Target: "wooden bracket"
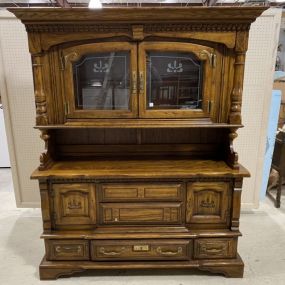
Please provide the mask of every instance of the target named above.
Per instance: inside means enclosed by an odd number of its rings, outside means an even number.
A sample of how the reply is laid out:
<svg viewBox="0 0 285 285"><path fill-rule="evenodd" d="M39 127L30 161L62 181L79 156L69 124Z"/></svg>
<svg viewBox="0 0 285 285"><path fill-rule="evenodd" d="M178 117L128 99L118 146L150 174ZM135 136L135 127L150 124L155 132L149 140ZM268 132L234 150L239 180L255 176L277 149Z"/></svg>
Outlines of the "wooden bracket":
<svg viewBox="0 0 285 285"><path fill-rule="evenodd" d="M132 28L132 35L134 40L143 40L144 38L144 26L142 25L133 25Z"/></svg>

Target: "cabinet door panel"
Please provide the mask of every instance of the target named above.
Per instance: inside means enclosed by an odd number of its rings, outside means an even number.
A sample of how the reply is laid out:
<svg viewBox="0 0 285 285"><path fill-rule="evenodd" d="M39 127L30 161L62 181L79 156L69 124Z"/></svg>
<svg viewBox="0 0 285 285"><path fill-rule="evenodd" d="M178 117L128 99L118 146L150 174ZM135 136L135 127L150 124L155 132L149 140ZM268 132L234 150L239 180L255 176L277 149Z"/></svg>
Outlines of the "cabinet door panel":
<svg viewBox="0 0 285 285"><path fill-rule="evenodd" d="M55 226L70 225L91 225L96 223L96 218L95 189L94 185L86 183L80 184L53 184L54 201L55 221Z"/></svg>
<svg viewBox="0 0 285 285"><path fill-rule="evenodd" d="M230 198L230 183L226 182L195 182L187 184L187 201L186 222L192 224L204 224L227 223L228 219L229 208Z"/></svg>
<svg viewBox="0 0 285 285"><path fill-rule="evenodd" d="M102 224L134 224L132 225L141 224L182 224L182 216L181 212L182 204L180 203L100 203L100 216Z"/></svg>
<svg viewBox="0 0 285 285"><path fill-rule="evenodd" d="M64 72L65 83L66 103L68 105L66 119L83 118L125 118L137 116L137 59L136 44L125 42L114 42L112 43L97 43L81 45L69 48L63 50Z"/></svg>
<svg viewBox="0 0 285 285"><path fill-rule="evenodd" d="M139 83L140 97L139 111L140 117L151 118L183 118L212 117L215 112L211 112L211 105L214 106L213 102L215 95L216 82L218 74L216 70L215 63L217 55L214 49L209 47L189 43L167 42L144 42L139 45Z"/></svg>

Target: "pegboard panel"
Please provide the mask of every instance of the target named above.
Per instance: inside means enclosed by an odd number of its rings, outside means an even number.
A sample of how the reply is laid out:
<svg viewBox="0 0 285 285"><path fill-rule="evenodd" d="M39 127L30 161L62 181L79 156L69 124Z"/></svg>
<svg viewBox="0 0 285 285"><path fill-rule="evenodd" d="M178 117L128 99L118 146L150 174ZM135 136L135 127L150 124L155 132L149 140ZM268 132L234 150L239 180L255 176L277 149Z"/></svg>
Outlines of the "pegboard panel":
<svg viewBox="0 0 285 285"><path fill-rule="evenodd" d="M242 107L242 122L246 126L238 131L239 135L235 143L236 150L239 155L239 161L251 172L251 178L244 180L242 199L243 206L249 208L258 207L259 197L259 193L261 189L262 173L266 142L266 135L272 90L273 80L273 76L281 17L281 9L269 9L251 25L249 40L248 51L246 57L245 72Z"/></svg>
<svg viewBox="0 0 285 285"><path fill-rule="evenodd" d="M9 151L11 155L11 162L14 186L17 204L20 207L28 207L39 206L39 193L37 181L31 181L30 176L32 172L39 164L39 155L43 149L43 144L39 138L39 132L33 129L35 122L35 112L34 101L33 84L30 55L28 51L28 47L27 36L24 25L11 14L6 11L0 11L0 34L1 70L1 92L3 99L4 111L9 144Z"/></svg>

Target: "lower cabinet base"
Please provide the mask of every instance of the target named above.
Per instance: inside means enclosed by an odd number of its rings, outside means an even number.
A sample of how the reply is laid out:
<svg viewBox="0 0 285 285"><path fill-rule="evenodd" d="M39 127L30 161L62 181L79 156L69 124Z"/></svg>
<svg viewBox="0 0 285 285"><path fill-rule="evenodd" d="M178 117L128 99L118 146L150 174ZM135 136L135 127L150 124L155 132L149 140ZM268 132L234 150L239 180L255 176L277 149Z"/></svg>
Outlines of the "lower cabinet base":
<svg viewBox="0 0 285 285"><path fill-rule="evenodd" d="M87 270L111 270L120 269L124 270L133 269L189 269L194 268L205 271L222 274L227 277L238 278L243 278L244 264L239 255L236 259L220 259L202 260L180 261L153 261L145 262L147 261L125 262L120 261L114 262L102 262L80 261L47 261L45 257L43 259L40 265L39 270L41 280L51 280L56 279L62 276L67 276Z"/></svg>

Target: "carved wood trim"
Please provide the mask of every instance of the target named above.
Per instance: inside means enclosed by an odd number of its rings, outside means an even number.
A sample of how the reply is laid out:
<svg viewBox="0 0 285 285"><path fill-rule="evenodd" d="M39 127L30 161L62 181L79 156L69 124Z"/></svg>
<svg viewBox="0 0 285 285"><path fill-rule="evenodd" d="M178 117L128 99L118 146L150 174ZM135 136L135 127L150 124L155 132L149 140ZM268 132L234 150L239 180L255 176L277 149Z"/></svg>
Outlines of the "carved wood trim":
<svg viewBox="0 0 285 285"><path fill-rule="evenodd" d="M241 201L242 185L243 179L241 178L239 179L235 179L234 182L234 187L232 203L232 207L231 224L231 230L234 231L239 231L239 224L241 205Z"/></svg>
<svg viewBox="0 0 285 285"><path fill-rule="evenodd" d="M229 123L234 123L241 124L242 119L241 118L241 110L242 100L243 86L244 72L246 52L248 43L248 32L238 31L236 37L235 56L234 71L233 88L231 94L231 102L229 118Z"/></svg>
<svg viewBox="0 0 285 285"><path fill-rule="evenodd" d="M241 31L248 31L250 28L250 24L246 23L247 24L218 23L212 24L214 23L188 23L168 24L164 23L162 24L146 24L145 27L145 32L149 33L158 32L196 32L200 31L205 32L220 32Z"/></svg>
<svg viewBox="0 0 285 285"><path fill-rule="evenodd" d="M113 33L122 32L126 33L131 32L131 25L127 24L117 24L119 25L111 24L79 24L75 23L77 24L26 24L26 31L30 33L30 32L53 33L66 33L85 32L108 33Z"/></svg>
<svg viewBox="0 0 285 285"><path fill-rule="evenodd" d="M234 169L239 169L238 157L238 153L234 150L234 147L233 142L236 137L237 139L238 134L236 133L237 129L238 128L230 128L229 131L229 139L228 143L227 148L226 160L228 165Z"/></svg>
<svg viewBox="0 0 285 285"><path fill-rule="evenodd" d="M33 77L34 77L35 98L36 110L36 124L39 125L47 125L48 123L47 108L46 95L44 91L44 87L43 62L43 54L37 54L32 56Z"/></svg>
<svg viewBox="0 0 285 285"><path fill-rule="evenodd" d="M121 32L126 33L130 33L137 29L140 34L142 28L148 33L159 32L195 32L199 31L206 32L219 32L242 31L247 31L251 28L249 23L215 23L217 24L209 23L194 23L160 24L156 24L134 25L120 23L116 25L112 24L26 24L26 31L30 33L32 32L51 33L66 33L85 32L108 33L116 33Z"/></svg>
<svg viewBox="0 0 285 285"><path fill-rule="evenodd" d="M41 130L40 138L44 141L44 152L41 153L40 158L40 166L37 168L40 170L46 170L52 163L52 158L50 152L50 135L48 130Z"/></svg>

